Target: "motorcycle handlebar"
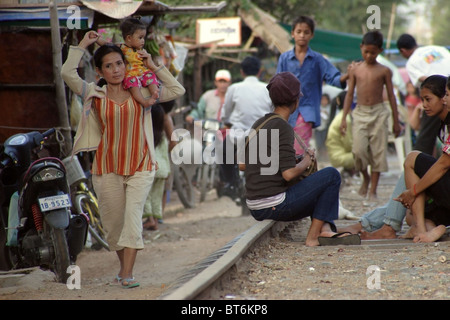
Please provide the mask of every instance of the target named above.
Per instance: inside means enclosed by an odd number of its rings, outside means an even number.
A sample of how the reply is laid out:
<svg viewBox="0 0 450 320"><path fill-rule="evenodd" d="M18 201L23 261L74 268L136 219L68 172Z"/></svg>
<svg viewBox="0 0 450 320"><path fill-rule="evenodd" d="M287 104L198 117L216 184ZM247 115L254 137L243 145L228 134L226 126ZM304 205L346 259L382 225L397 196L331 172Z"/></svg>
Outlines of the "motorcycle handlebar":
<svg viewBox="0 0 450 320"><path fill-rule="evenodd" d="M0 169L6 168L11 162L12 161L11 158L7 157L9 158L6 158L0 161Z"/></svg>
<svg viewBox="0 0 450 320"><path fill-rule="evenodd" d="M43 137L47 137L53 134L54 132L55 134L55 130L56 129L52 128L48 130L43 133L42 132Z"/></svg>
<svg viewBox="0 0 450 320"><path fill-rule="evenodd" d="M30 138L31 139L30 141L33 145L30 147L37 147L43 144L44 140L54 133L56 129L52 128L42 133L36 132L32 132L28 134L27 134Z"/></svg>

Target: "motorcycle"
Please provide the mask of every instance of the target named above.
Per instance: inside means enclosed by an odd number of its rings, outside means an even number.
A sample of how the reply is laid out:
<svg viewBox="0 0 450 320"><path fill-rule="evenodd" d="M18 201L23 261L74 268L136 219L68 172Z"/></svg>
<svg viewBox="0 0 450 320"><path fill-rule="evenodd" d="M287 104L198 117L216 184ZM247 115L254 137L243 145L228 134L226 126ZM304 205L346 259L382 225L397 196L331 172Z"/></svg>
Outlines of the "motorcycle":
<svg viewBox="0 0 450 320"><path fill-rule="evenodd" d="M216 187L219 198L222 196L227 196L231 198L236 205L241 207L241 216L247 216L251 214L246 202L246 198L245 193L246 195L245 182L245 175L244 171L240 171L236 166L234 174L236 175L235 182L236 180L236 185L233 187L236 188L232 192L224 190L223 184L220 184Z"/></svg>
<svg viewBox="0 0 450 320"><path fill-rule="evenodd" d="M183 162L177 164L171 163L171 171L173 174L173 187L185 208L194 208L196 205L196 200L194 187L192 183L193 179L198 167L198 164L187 164ZM196 143L188 137L189 133L186 127L185 116L191 110L192 106L184 106L175 109L171 114L176 129L186 129L186 134L181 134L181 142L178 143L179 146L185 143ZM174 154L174 150L172 150L171 155L172 160L178 156ZM176 134L175 135L179 142L180 137Z"/></svg>
<svg viewBox="0 0 450 320"><path fill-rule="evenodd" d="M204 201L208 192L213 189L218 187L220 180L218 169L219 169L214 158L215 156L214 150L216 141L216 132L220 129L221 125L220 121L208 119L202 121L202 129L203 133L202 138L202 149L203 159L201 167L198 170L196 177L196 184L200 191L200 202Z"/></svg>
<svg viewBox="0 0 450 320"><path fill-rule="evenodd" d="M225 173L222 171L224 170L219 168L218 178L219 176L219 182L215 184L216 191L219 198L223 196L227 196L231 198L236 204L236 205L241 207L241 215L245 216L251 214L249 209L246 203L246 198L245 179L245 175L244 171L240 171L237 163L235 163L233 172L234 178L234 185L232 189L226 188L223 182ZM224 140L226 135L224 128L222 129L222 136Z"/></svg>
<svg viewBox="0 0 450 320"><path fill-rule="evenodd" d="M43 157L33 161L31 156L36 149L41 150L46 139L56 131L51 129L41 134L36 131L14 135L7 139L0 155L0 269L6 270L38 266L49 268L56 274L57 281L65 283L69 276L66 269L76 261L77 256L82 250L85 244L88 227L88 218L81 214L72 215L70 210L71 204L70 191L64 165L57 157Z"/></svg>

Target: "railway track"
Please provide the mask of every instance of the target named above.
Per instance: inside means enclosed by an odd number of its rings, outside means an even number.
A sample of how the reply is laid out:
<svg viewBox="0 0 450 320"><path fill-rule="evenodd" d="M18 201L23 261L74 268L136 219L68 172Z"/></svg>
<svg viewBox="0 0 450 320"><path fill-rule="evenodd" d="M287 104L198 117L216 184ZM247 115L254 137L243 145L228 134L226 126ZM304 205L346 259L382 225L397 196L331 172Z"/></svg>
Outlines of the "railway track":
<svg viewBox="0 0 450 320"><path fill-rule="evenodd" d="M235 238L222 248L210 255L200 262L177 280L160 298L164 300L186 300L195 299L205 295L214 285L217 281L220 282L253 247L268 239L268 237L273 236L278 232L286 227L286 223L271 221L268 220L259 222L245 232Z"/></svg>
<svg viewBox="0 0 450 320"><path fill-rule="evenodd" d="M232 272L236 272L240 263L248 253L256 247L260 246L267 242L270 238L277 238L282 233L295 241L302 241L295 235L298 222L284 222L262 221L257 223L252 227L235 238L223 247L210 255L191 268L174 282L158 299L163 300L182 300L201 299L210 296L209 292L226 280ZM354 193L349 192L349 188L344 187L341 197L345 207L357 213L362 211L364 206L360 196ZM380 204L384 203L389 197L398 176L395 172L392 176L383 177L380 182L381 193L380 200Z"/></svg>
<svg viewBox="0 0 450 320"><path fill-rule="evenodd" d="M334 299L396 299L425 298L428 294L431 299L450 299L450 235L449 231L439 242L425 244L406 239L365 240L358 246L333 246L310 248L304 247L304 241L309 224L308 219L295 222L261 221L203 260L176 281L159 299L164 300L221 300ZM379 290L371 290L369 282L369 270L378 271L381 278ZM241 282L238 287L247 289L246 293L225 294L237 289L230 284L233 281ZM339 220L336 223L339 228L355 221ZM290 277L291 287L297 288L291 293L289 285L283 286L286 277ZM250 268L240 266L246 259L250 259ZM270 278L276 288L264 293L269 286ZM258 273L262 270L269 270L267 274ZM299 273L293 269L300 265ZM276 279L277 272L284 274ZM251 279L255 274L259 274L256 279ZM407 225L401 232L407 231ZM303 261L298 261L300 254ZM258 253L252 255L253 250ZM264 255L265 251L271 254Z"/></svg>

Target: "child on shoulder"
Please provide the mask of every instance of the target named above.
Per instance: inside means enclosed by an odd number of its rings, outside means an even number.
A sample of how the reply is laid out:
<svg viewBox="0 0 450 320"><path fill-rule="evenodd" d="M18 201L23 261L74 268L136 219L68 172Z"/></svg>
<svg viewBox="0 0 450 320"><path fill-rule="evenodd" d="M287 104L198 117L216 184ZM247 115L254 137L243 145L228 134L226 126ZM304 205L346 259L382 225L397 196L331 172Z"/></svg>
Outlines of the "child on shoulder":
<svg viewBox="0 0 450 320"><path fill-rule="evenodd" d="M347 127L346 116L350 111L353 96L356 89L357 105L352 112L353 118L353 151L355 159L355 168L363 174L363 183L359 191L359 195L366 196L369 191L369 200L377 199L377 189L380 173L388 171L387 156L387 148L389 128L388 123L390 113L383 101L383 91L386 87L393 118L393 131L396 138L400 134L401 128L398 119L397 105L393 89L391 69L377 62L376 58L382 52L383 36L379 31L372 31L365 34L360 48L364 61L351 69L349 74L348 89L345 101L342 120L340 128L341 134L345 135ZM370 177L367 170L370 164L371 172Z"/></svg>
<svg viewBox="0 0 450 320"><path fill-rule="evenodd" d="M145 59L144 54L146 53L144 48L147 26L137 18L127 18L119 25L122 32L124 43L118 44L124 54L127 61L126 74L123 84L125 89L129 89L135 100L139 102L142 106L147 107L153 105L159 97L159 92L158 80L155 74L150 69L148 63L152 63L151 59ZM141 87L147 87L151 95L149 98L144 98L140 90ZM99 38L97 44L102 45L106 43L105 41Z"/></svg>

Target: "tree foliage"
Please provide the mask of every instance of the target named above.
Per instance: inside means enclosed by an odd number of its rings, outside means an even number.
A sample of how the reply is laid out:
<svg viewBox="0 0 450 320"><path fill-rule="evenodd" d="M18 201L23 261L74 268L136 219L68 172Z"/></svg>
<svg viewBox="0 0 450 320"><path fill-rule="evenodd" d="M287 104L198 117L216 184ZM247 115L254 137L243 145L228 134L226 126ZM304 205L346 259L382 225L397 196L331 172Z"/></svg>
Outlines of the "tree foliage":
<svg viewBox="0 0 450 320"><path fill-rule="evenodd" d="M371 14L367 12L367 8L371 5L375 5L380 8L381 16L381 32L387 37L390 22L392 5L393 3L400 4L408 2L408 0L322 0L316 1L303 0L228 0L225 8L218 13L212 13L181 15L172 15L167 18L174 19L182 23L176 33L195 37L195 20L199 18L206 18L230 16L236 16L240 8L245 9L253 4L265 11L269 13L281 22L290 25L295 18L301 15L307 15L312 17L316 20L318 28L329 30L359 34L365 32L365 26ZM399 35L403 30L402 28L404 21L403 17L396 16L395 24L394 35ZM166 0L162 2L172 5L185 5L186 0ZM197 1L198 5L205 2ZM449 0L435 0L445 2ZM194 1L191 5L197 2Z"/></svg>
<svg viewBox="0 0 450 320"><path fill-rule="evenodd" d="M367 31L367 19L372 15L371 11L367 12L369 6L374 5L380 8L381 18L381 32L385 35L387 35L389 28L393 3L399 4L403 1L381 0L374 1L372 0L321 0L321 6L322 10L318 11L316 15L316 19L319 25L324 29L360 34ZM404 22L401 17L396 16L395 26L398 27Z"/></svg>
<svg viewBox="0 0 450 320"><path fill-rule="evenodd" d="M450 38L448 37L448 33L450 29L450 9L448 0L436 0L432 7L431 14L432 18L431 21L431 25L433 32L433 44L446 46L450 45Z"/></svg>

